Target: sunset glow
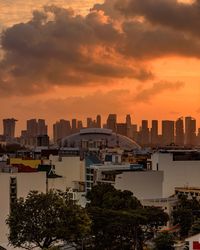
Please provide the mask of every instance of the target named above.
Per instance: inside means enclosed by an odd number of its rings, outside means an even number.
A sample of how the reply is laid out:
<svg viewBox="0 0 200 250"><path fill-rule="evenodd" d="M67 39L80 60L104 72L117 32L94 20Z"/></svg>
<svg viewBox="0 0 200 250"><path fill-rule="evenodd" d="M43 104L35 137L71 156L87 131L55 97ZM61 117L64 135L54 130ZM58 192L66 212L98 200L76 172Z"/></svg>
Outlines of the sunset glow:
<svg viewBox="0 0 200 250"><path fill-rule="evenodd" d="M102 0L67 0L50 0L27 0L25 4L23 0L8 1L0 0L0 28L1 32L0 91L1 119L8 117L14 117L19 120L17 125L19 130L23 128L27 119L32 117L45 118L50 125L59 118L70 119L74 117L82 119L99 114L105 119L108 113L117 113L120 120L124 120L125 115L130 113L134 122L139 123L141 119L175 119L181 116L190 115L196 117L199 124L200 102L200 44L199 40L200 10L198 1L159 0L155 1L149 0L105 0L104 4Z"/></svg>

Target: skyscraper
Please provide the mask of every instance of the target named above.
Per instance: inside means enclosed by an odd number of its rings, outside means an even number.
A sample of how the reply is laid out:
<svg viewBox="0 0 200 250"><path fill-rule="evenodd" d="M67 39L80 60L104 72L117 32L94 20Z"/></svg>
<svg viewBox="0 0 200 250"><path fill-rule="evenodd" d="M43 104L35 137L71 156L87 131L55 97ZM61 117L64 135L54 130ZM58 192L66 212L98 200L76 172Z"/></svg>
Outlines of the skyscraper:
<svg viewBox="0 0 200 250"><path fill-rule="evenodd" d="M132 128L131 117L129 113L127 116L126 114L126 123L127 131L127 135L129 138L133 138L133 132Z"/></svg>
<svg viewBox="0 0 200 250"><path fill-rule="evenodd" d="M184 122L182 117L180 118L178 118L175 123L175 141L176 145L183 146L184 144Z"/></svg>
<svg viewBox="0 0 200 250"><path fill-rule="evenodd" d="M101 128L101 116L99 115L97 115L96 120L96 126L97 128Z"/></svg>
<svg viewBox="0 0 200 250"><path fill-rule="evenodd" d="M165 145L170 145L174 143L175 142L174 139L174 121L167 120L163 120L162 123L162 144Z"/></svg>
<svg viewBox="0 0 200 250"><path fill-rule="evenodd" d="M3 119L3 135L7 138L13 139L15 136L15 125L17 120L13 118L9 118L11 119Z"/></svg>
<svg viewBox="0 0 200 250"><path fill-rule="evenodd" d="M196 120L194 118L190 117L185 117L185 145L189 145L191 146L196 144Z"/></svg>
<svg viewBox="0 0 200 250"><path fill-rule="evenodd" d="M38 124L36 119L29 119L31 120L27 120L27 136L30 137L36 137L38 134Z"/></svg>
<svg viewBox="0 0 200 250"><path fill-rule="evenodd" d="M116 128L117 120L117 115L115 114L109 114L108 118L107 119L107 128L113 130L111 131L116 132L117 126Z"/></svg>
<svg viewBox="0 0 200 250"><path fill-rule="evenodd" d="M148 121L146 120L142 120L141 133L140 131L141 135L140 134L141 138L140 140L141 140L140 144L141 142L141 145L148 145L149 143L149 134Z"/></svg>
<svg viewBox="0 0 200 250"><path fill-rule="evenodd" d="M71 128L70 121L69 121L62 119L61 120L57 122L54 124L53 125L53 138L55 143L59 143L61 139L71 134Z"/></svg>
<svg viewBox="0 0 200 250"><path fill-rule="evenodd" d="M159 144L158 131L158 120L152 120L152 123L150 135L150 141L152 145L157 145Z"/></svg>
<svg viewBox="0 0 200 250"><path fill-rule="evenodd" d="M38 119L38 122L37 135L41 135L39 136L43 135L47 135L48 133L47 129L47 125L45 124L45 120L43 119Z"/></svg>
<svg viewBox="0 0 200 250"><path fill-rule="evenodd" d="M93 122L92 118L88 117L87 120L87 128L92 128L93 126Z"/></svg>

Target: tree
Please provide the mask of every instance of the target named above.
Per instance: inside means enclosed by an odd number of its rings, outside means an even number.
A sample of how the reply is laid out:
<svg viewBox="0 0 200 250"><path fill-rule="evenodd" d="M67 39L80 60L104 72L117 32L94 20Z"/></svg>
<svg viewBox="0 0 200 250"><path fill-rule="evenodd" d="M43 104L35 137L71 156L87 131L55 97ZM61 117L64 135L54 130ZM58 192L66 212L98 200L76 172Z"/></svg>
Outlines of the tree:
<svg viewBox="0 0 200 250"><path fill-rule="evenodd" d="M9 243L15 247L19 247L27 249L32 249L37 246L41 249L48 249L56 243L63 240L69 244L79 244L82 240L89 232L91 223L86 211L71 200L67 194L60 192L51 191L45 194L33 191L28 194L26 199L19 199L12 205L10 214L7 220L8 225L10 230L8 238L9 239Z"/></svg>
<svg viewBox="0 0 200 250"><path fill-rule="evenodd" d="M87 206L88 212L92 220L92 233L94 236L93 248L96 250L115 250L120 249L124 250L137 249L143 249L144 241L148 231L148 239L150 228L153 229L166 223L168 217L161 209L151 208L144 209L138 199L134 197L132 192L128 191L123 191L117 190L112 186L108 184L99 184L90 191L87 196L88 200L90 201Z"/></svg>
<svg viewBox="0 0 200 250"><path fill-rule="evenodd" d="M155 247L154 249L157 250L173 250L174 248L174 242L175 244L174 238L172 234L166 231L163 232L158 234L158 236L154 239Z"/></svg>
<svg viewBox="0 0 200 250"><path fill-rule="evenodd" d="M200 232L200 219L197 219L192 225L192 226L190 230L190 235L192 235L199 234Z"/></svg>

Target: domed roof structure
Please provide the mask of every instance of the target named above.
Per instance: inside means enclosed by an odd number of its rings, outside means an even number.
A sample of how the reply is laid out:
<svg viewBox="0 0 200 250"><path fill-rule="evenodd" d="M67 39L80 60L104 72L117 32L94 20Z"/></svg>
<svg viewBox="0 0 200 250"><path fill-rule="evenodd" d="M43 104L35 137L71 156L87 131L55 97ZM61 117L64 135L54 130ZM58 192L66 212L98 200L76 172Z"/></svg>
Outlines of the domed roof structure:
<svg viewBox="0 0 200 250"><path fill-rule="evenodd" d="M73 134L62 139L61 144L62 147L77 147L90 148L94 148L101 147L101 146L110 148L119 147L122 149L127 150L133 150L142 148L136 143L136 142L125 136L111 132L113 131L109 129L97 128L88 128L86 129L81 129L79 133Z"/></svg>

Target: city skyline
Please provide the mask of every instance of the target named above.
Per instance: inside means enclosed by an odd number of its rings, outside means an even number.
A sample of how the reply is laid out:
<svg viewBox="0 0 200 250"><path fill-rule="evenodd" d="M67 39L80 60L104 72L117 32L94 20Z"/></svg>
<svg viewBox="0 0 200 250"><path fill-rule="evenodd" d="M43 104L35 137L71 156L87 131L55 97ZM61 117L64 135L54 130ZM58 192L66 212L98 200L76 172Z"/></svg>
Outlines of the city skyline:
<svg viewBox="0 0 200 250"><path fill-rule="evenodd" d="M199 127L200 105L199 101L200 89L199 85L200 75L199 70L200 64L199 57L200 45L198 39L199 35L198 28L198 1L175 1L164 0L153 1L147 0L143 4L138 0L105 0L91 0L84 1L76 0L41 0L28 0L25 5L23 0L9 1L0 0L0 30L2 37L0 55L0 104L2 108L0 118L15 117L19 120L17 124L18 132L25 127L25 121L31 117L42 117L49 125L62 118L71 119L75 117L82 120L87 116L93 116L99 112L104 120L109 112L117 113L120 122L127 113L131 113L137 123L144 118L148 120L155 119L161 120L165 119L174 120L178 117L190 115L197 118L197 122ZM52 5L56 6L42 9L42 5ZM68 7L73 8L75 12L65 11ZM188 18L187 22L182 19L185 14ZM34 17L31 16L34 10ZM169 21L168 16L172 17Z"/></svg>
<svg viewBox="0 0 200 250"><path fill-rule="evenodd" d="M141 139L144 143L149 140L156 140L156 136L162 135L167 144L170 144L170 140L171 142L175 142L175 136L177 141L180 145L184 143L182 140L191 130L193 134L199 135L200 128L195 117L189 116L183 117L177 117L173 120L167 119L160 120L154 119L149 120L144 118L138 122L136 122L131 114L126 114L123 118L123 120L119 119L118 114L111 113L107 115L107 117L103 120L101 114L97 114L92 117L84 117L84 119L79 119L75 117L71 119L63 118L56 120L50 125L45 119L37 118L30 118L25 121L25 126L21 129L19 135L18 133L17 126L18 120L14 118L4 118L0 124L2 125L2 130L0 130L0 135L8 136L12 138L21 136L24 137L28 136L35 137L41 135L48 135L53 139L55 133L59 133L60 137L64 137L74 133L78 133L81 129L90 128L108 128L117 133L133 138L133 135L130 135L130 133L143 131L144 133ZM123 126L126 125L126 128Z"/></svg>

